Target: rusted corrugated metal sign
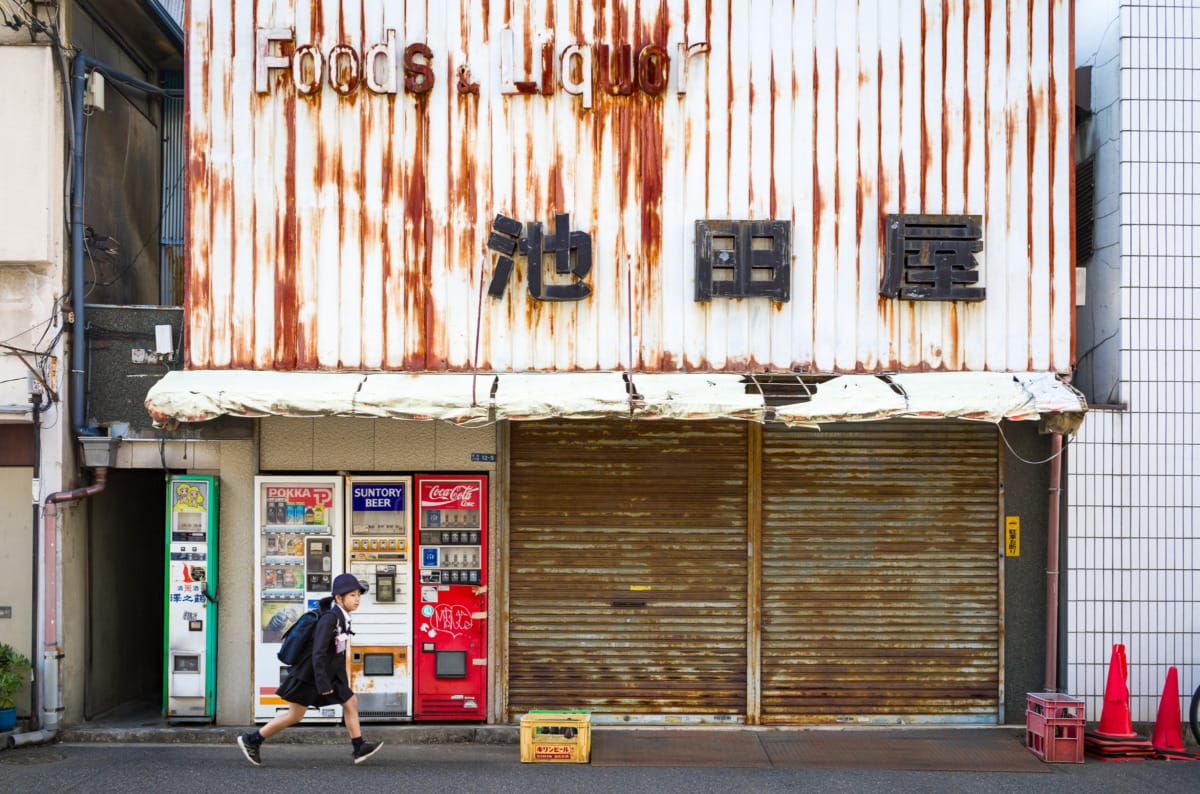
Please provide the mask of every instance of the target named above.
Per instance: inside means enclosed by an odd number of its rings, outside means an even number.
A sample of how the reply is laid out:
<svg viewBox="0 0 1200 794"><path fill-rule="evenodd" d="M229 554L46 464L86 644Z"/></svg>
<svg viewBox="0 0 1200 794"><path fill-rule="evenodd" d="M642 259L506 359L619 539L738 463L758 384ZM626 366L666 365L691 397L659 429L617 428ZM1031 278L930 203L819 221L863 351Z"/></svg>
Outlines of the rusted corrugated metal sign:
<svg viewBox="0 0 1200 794"><path fill-rule="evenodd" d="M1065 2L717 2L488 2L484 0L233 3L215 1L189 5L189 182L188 363L193 368L492 370L728 369L895 370L1069 370L1071 355L1070 143L1071 5ZM983 250L976 255L984 301L909 302L879 295L886 214L980 216ZM696 298L697 222L716 219L790 223L789 255L772 263L790 269L788 287L759 296Z"/></svg>

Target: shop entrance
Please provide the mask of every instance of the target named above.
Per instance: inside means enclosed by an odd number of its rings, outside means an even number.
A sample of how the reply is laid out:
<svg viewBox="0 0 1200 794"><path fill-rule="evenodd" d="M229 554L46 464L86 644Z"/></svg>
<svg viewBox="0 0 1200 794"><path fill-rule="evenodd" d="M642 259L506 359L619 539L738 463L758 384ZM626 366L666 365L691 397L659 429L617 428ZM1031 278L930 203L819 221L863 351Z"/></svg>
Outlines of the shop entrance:
<svg viewBox="0 0 1200 794"><path fill-rule="evenodd" d="M165 599L165 489L162 470L109 469L106 489L89 500L83 565L73 568L84 572L86 602L84 720L140 716L161 716L163 687L163 611ZM72 566L64 565L64 577Z"/></svg>

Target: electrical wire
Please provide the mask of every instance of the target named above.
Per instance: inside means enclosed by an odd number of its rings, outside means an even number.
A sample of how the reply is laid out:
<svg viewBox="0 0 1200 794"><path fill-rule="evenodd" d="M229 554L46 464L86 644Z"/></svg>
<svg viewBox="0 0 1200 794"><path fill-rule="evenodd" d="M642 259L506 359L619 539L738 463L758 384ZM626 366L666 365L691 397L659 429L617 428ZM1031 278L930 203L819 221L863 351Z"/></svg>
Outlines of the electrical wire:
<svg viewBox="0 0 1200 794"><path fill-rule="evenodd" d="M1047 457L1041 460L1030 460L1025 458L1016 451L1009 442L1004 432L1002 424L997 424L1000 435L1010 453L1019 460L1024 463L1032 465L1040 465L1050 462L1064 453L1069 445L1074 439L1074 435L1064 436L1062 448L1058 452Z"/></svg>

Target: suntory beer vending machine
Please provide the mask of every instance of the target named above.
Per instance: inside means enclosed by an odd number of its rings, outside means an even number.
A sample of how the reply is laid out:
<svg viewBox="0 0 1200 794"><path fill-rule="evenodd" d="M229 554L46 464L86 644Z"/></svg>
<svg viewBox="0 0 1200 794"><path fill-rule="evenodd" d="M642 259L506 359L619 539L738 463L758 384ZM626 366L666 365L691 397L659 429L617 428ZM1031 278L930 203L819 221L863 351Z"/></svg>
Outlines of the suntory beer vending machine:
<svg viewBox="0 0 1200 794"><path fill-rule="evenodd" d="M255 478L255 517L256 529L255 558L254 715L256 721L267 722L288 705L275 693L289 670L277 658L283 634L302 613L317 606L320 599L331 595L333 577L342 572L343 530L343 481L338 476L260 476ZM311 709L305 721L340 721L341 705Z"/></svg>
<svg viewBox="0 0 1200 794"><path fill-rule="evenodd" d="M365 722L407 720L412 718L412 534L412 480L408 477L352 476L346 480L346 554L350 572L369 586L352 618L353 634L350 659L350 688L357 694L360 719Z"/></svg>
<svg viewBox="0 0 1200 794"><path fill-rule="evenodd" d="M217 538L218 500L216 478L209 476L168 476L167 481L166 545L167 549L166 582L164 685L164 716L171 722L209 722L215 718L215 703L217 612L214 598L217 581Z"/></svg>
<svg viewBox="0 0 1200 794"><path fill-rule="evenodd" d="M487 478L481 475L450 476L418 475L413 479L417 494L417 547L415 557L414 661L415 715L416 720L483 720L486 716L487 652Z"/></svg>

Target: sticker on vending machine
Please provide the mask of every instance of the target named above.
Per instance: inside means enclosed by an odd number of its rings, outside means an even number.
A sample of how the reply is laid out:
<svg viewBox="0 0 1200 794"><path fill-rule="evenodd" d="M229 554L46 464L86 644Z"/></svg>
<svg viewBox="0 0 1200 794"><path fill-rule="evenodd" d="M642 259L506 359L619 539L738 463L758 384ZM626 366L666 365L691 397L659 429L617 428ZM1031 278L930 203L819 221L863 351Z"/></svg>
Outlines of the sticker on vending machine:
<svg viewBox="0 0 1200 794"><path fill-rule="evenodd" d="M427 602L436 603L438 600L438 587L421 587L421 598L422 602Z"/></svg>

